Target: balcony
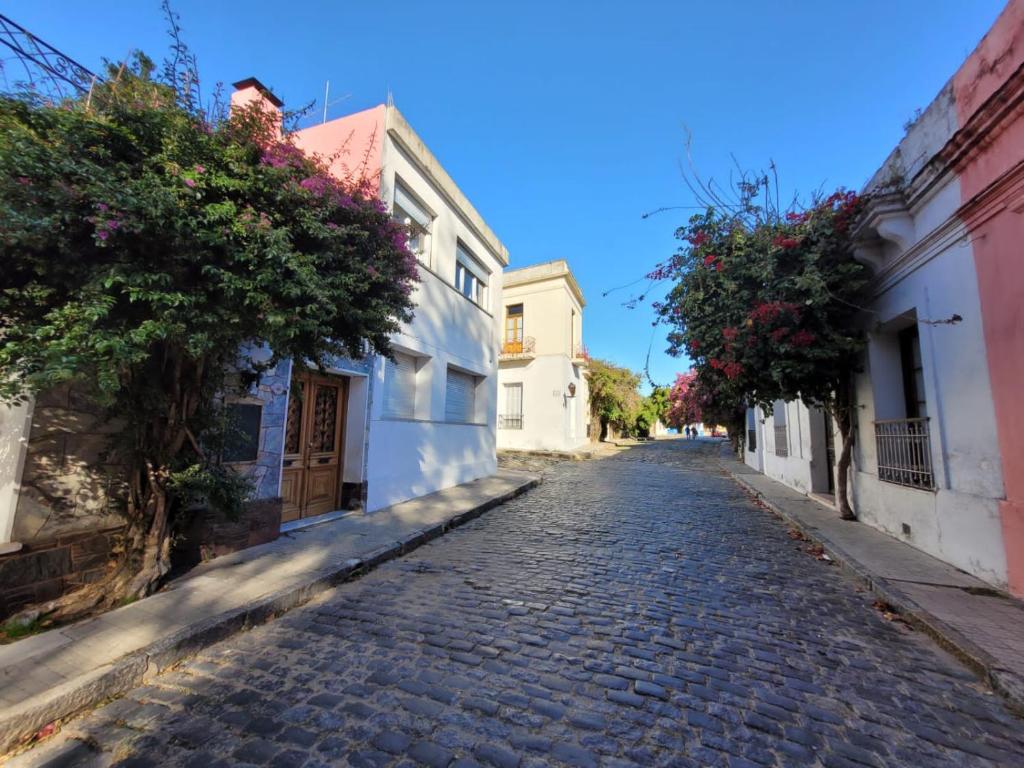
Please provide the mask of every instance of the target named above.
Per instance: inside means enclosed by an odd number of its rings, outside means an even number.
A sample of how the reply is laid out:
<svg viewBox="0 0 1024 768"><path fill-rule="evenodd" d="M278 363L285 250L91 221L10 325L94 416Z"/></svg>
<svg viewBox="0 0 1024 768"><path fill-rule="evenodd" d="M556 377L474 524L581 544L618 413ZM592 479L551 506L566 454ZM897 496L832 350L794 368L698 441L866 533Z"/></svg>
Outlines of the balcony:
<svg viewBox="0 0 1024 768"><path fill-rule="evenodd" d="M523 429L523 418L522 414L498 415L498 429L514 429L519 430Z"/></svg>
<svg viewBox="0 0 1024 768"><path fill-rule="evenodd" d="M507 340L503 342L499 355L499 361L514 360L532 360L535 356L535 339L532 337L526 337L520 340Z"/></svg>
<svg viewBox="0 0 1024 768"><path fill-rule="evenodd" d="M912 418L878 421L874 422L877 452L878 476L882 481L919 489L934 490L934 476L930 446L928 418Z"/></svg>
<svg viewBox="0 0 1024 768"><path fill-rule="evenodd" d="M576 345L572 351L572 363L579 365L588 365L591 359L587 346L581 343Z"/></svg>

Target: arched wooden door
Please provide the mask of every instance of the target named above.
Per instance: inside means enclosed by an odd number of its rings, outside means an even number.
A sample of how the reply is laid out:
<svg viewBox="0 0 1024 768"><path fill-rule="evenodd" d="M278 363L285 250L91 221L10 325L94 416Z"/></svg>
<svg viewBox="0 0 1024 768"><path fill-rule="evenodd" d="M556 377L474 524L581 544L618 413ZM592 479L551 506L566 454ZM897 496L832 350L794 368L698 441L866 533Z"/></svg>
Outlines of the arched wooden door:
<svg viewBox="0 0 1024 768"><path fill-rule="evenodd" d="M340 497L344 433L344 417L347 400L347 379L302 371L293 375L289 397L281 489L283 499L282 522L319 515L338 509Z"/></svg>

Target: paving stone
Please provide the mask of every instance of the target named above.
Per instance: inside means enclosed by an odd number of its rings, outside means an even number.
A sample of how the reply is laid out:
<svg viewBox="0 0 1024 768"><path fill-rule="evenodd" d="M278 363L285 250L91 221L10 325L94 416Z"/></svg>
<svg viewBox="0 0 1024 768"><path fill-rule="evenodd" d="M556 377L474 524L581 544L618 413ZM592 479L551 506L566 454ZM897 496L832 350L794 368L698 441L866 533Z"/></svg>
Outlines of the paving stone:
<svg viewBox="0 0 1024 768"><path fill-rule="evenodd" d="M500 746L492 744L485 743L477 746L474 754L482 763L494 766L498 768L515 768L519 765L520 759L514 752Z"/></svg>
<svg viewBox="0 0 1024 768"><path fill-rule="evenodd" d="M64 727L125 764L203 768L237 765L412 767L426 765L544 768L548 766L825 766L829 768L967 768L1024 764L1020 722L953 659L920 634L882 620L847 578L796 548L784 525L755 505L717 470L717 444L703 441L659 441L597 461L560 463L538 489L263 626L221 642L122 699Z"/></svg>
<svg viewBox="0 0 1024 768"><path fill-rule="evenodd" d="M645 696L655 697L663 699L668 699L668 691L661 686L644 680L639 680L634 685L634 690L638 693Z"/></svg>
<svg viewBox="0 0 1024 768"><path fill-rule="evenodd" d="M408 755L417 762L432 768L447 768L454 758L454 754L448 750L431 742L421 741L412 745L408 751Z"/></svg>

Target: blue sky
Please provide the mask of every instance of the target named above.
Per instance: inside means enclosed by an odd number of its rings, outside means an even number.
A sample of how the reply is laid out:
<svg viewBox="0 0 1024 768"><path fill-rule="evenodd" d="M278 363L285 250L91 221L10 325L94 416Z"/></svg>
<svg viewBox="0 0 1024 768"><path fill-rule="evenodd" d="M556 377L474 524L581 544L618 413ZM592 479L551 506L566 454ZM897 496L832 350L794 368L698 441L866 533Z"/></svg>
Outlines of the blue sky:
<svg viewBox="0 0 1024 768"><path fill-rule="evenodd" d="M705 176L727 178L734 154L744 167L759 168L775 160L784 194L864 184L899 139L906 121L928 104L996 19L1004 0L861 0L849 2L735 0L654 2L405 2L246 2L174 0L187 41L197 55L206 88L256 75L291 107L322 98L325 80L331 80L332 117L381 103L390 89L398 106L509 249L515 266L566 257L587 295L584 336L593 354L640 370L652 339L651 310L624 308L628 293L601 294L640 277L675 249L673 230L689 213L675 210L642 220L643 211L694 204L680 174L687 129L698 169ZM168 42L157 0L20 0L5 4L3 13L91 68L105 58L121 59L137 47L162 60ZM664 355L664 329L657 328L649 368L656 383L668 383L687 363Z"/></svg>

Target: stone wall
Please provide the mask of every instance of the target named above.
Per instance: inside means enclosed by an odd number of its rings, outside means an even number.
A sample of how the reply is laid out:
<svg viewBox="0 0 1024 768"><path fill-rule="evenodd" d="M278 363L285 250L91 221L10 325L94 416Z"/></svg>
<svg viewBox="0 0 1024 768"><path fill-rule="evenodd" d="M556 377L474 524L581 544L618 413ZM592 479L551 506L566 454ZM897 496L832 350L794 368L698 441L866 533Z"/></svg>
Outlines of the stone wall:
<svg viewBox="0 0 1024 768"><path fill-rule="evenodd" d="M106 412L67 385L37 396L33 414L25 461L19 489L11 540L29 546L36 542L49 543L80 533L88 533L120 527L123 523L122 511L125 488L120 468L107 460L108 438L117 427Z"/></svg>
<svg viewBox="0 0 1024 768"><path fill-rule="evenodd" d="M237 465L237 469L247 475L254 484L253 498L258 499L273 499L279 496L288 392L290 384L292 366L291 361L282 361L265 373L250 393L250 400L259 402L263 405L259 441L259 447L256 462ZM257 350L248 352L258 359L265 351Z"/></svg>
<svg viewBox="0 0 1024 768"><path fill-rule="evenodd" d="M120 547L122 527L67 534L46 542L32 543L15 552L0 556L0 621L27 605L55 598L79 586L97 581L104 573L114 551Z"/></svg>
<svg viewBox="0 0 1024 768"><path fill-rule="evenodd" d="M279 534L283 499L278 498L260 499L249 502L237 520L230 520L225 515L207 510L202 510L195 513L185 530L183 538L176 546L174 556L176 566L185 567L236 551L275 540Z"/></svg>

